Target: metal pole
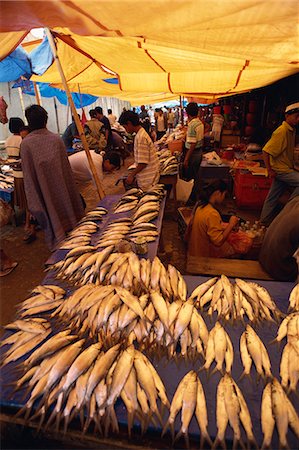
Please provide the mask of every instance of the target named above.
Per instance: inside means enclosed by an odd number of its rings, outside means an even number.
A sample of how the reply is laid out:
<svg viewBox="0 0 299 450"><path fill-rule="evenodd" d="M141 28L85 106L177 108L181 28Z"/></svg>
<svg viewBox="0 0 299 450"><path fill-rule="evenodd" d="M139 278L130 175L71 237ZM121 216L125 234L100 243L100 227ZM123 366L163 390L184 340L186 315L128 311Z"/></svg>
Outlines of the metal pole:
<svg viewBox="0 0 299 450"><path fill-rule="evenodd" d="M101 199L106 195L103 189L99 178L96 171L89 149L82 125L79 118L71 95L63 70L61 63L58 56L55 42L52 34L49 28L44 28L49 41L53 55L57 65L58 70L60 74L64 88L66 92L67 96L76 125L77 129L85 151L92 173L97 189L100 199Z"/></svg>

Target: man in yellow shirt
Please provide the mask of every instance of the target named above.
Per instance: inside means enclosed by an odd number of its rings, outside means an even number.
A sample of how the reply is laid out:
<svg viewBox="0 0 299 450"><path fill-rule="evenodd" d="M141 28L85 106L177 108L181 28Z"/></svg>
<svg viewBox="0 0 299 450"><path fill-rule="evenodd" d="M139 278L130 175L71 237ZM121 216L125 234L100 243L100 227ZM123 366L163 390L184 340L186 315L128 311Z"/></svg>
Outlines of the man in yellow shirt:
<svg viewBox="0 0 299 450"><path fill-rule="evenodd" d="M268 225L272 220L276 210L279 197L284 191L287 186L291 186L295 188L291 198L299 194L299 173L294 166L294 158L295 136L296 132L295 128L299 121L299 102L287 106L285 113L285 120L273 133L270 139L263 148L263 155L269 178L274 176L274 179L268 195L263 206L261 214L260 221Z"/></svg>

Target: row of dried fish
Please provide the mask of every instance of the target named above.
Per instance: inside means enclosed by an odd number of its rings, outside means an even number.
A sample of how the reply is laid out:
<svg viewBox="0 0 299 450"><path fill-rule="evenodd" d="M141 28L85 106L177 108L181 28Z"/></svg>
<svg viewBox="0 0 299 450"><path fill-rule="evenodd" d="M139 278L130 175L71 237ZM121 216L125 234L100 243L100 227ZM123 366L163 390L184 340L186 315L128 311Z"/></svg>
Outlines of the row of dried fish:
<svg viewBox="0 0 299 450"><path fill-rule="evenodd" d="M299 282L293 289L290 294L289 299L289 311L294 312L299 312Z"/></svg>
<svg viewBox="0 0 299 450"><path fill-rule="evenodd" d="M271 364L269 356L266 348L261 340L252 327L248 323L244 332L241 336L240 341L240 350L241 358L244 368L243 376L247 375L250 376L251 366L252 368L252 362L254 362L258 376L268 378L272 378L271 368Z"/></svg>
<svg viewBox="0 0 299 450"><path fill-rule="evenodd" d="M64 241L59 245L58 249L71 250L83 245L90 245L92 236L98 231L99 227L98 222L101 222L103 218L107 213L106 209L102 207L98 207L93 210L87 213L84 217L77 225L68 235Z"/></svg>
<svg viewBox="0 0 299 450"><path fill-rule="evenodd" d="M128 430L130 434L135 417L142 423L143 431L145 431L150 421L157 425L155 416L162 425L162 419L157 402L160 398L161 404L169 408L169 404L163 383L155 369L147 357L137 350L131 345L122 349L120 343L103 352L102 345L99 341L86 347L85 339L78 340L77 336L65 335L58 333L39 349L37 354L32 354L24 363L27 370L23 377L18 381L15 388L20 389L26 382L31 395L26 404L17 415L25 414L25 418L29 417L34 403L39 400L35 413L31 418L40 417L40 425L44 422L50 407L54 408L48 420L47 426L56 420L57 429L63 419L65 432L70 421L79 414L87 418L82 431L86 431L92 421L101 433L103 426L106 435L111 427L117 433L118 425L114 409L114 405L118 398L122 398L128 412Z"/></svg>
<svg viewBox="0 0 299 450"><path fill-rule="evenodd" d="M187 297L187 286L180 272L173 266L169 264L167 270L158 257L154 258L153 263L148 259L139 259L134 252L118 253L113 253L114 246L112 245L99 252L89 246L83 246L72 250L66 255L64 259L48 267L48 270L56 272L56 277L67 280L78 285L83 285L87 283L95 283L96 285L107 284L119 285L126 288L139 295L142 292L147 292L149 289L160 290L162 294L169 302L179 298L184 302Z"/></svg>
<svg viewBox="0 0 299 450"><path fill-rule="evenodd" d="M195 300L199 308L207 310L210 316L216 311L219 318L230 321L244 320L246 316L252 322L259 322L264 320L273 321L278 321L282 315L278 308L266 289L255 283L236 278L234 286L224 274L219 278L215 277L200 285L191 293L191 298Z"/></svg>
<svg viewBox="0 0 299 450"><path fill-rule="evenodd" d="M17 360L25 355L43 342L50 334L52 330L51 325L46 319L38 318L32 318L30 319L18 319L15 321L6 325L5 328L10 330L14 330L14 332L1 342L1 346L10 345L9 349L2 355L1 364L3 366Z"/></svg>
<svg viewBox="0 0 299 450"><path fill-rule="evenodd" d="M134 209L138 209L143 206L152 201L160 203L160 202L164 195L164 185L158 184L154 186L148 191L144 193L141 189L135 188L131 189L124 194L117 203L114 208L114 213L123 213Z"/></svg>
<svg viewBox="0 0 299 450"><path fill-rule="evenodd" d="M18 316L22 318L34 315L41 314L48 312L54 309L60 305L63 298L65 294L65 290L58 286L54 285L40 285L33 289L30 297L18 305Z"/></svg>
<svg viewBox="0 0 299 450"><path fill-rule="evenodd" d="M101 340L110 345L127 338L130 342L138 342L141 348L150 349L157 356L164 353L175 357L177 350L177 346L179 342L181 355L187 358L196 358L200 353L204 359L205 350L208 339L208 331L205 323L192 301L184 302L177 300L171 303L164 299L160 292L152 290L149 294L143 294L138 298L122 287L109 285L103 286L86 285L80 288L71 296L64 300L58 308L52 313L52 317L58 316L64 324L68 323L70 328L75 329L80 336L88 333L92 336L100 336Z"/></svg>
<svg viewBox="0 0 299 450"><path fill-rule="evenodd" d="M181 409L181 422L182 424L180 430L175 439L176 441L182 434L184 437L188 448L189 447L188 432L189 425L194 414L195 414L200 429L201 435L200 448L203 448L204 441L207 441L212 447L212 442L207 430L208 424L208 418L205 394L200 380L195 371L189 371L183 378L179 384L173 397L170 407L169 416L163 430L162 435L163 436L169 426L174 440L174 424L176 417Z"/></svg>
<svg viewBox="0 0 299 450"><path fill-rule="evenodd" d="M160 174L162 175L173 174L178 172L178 161L175 156L172 155L170 151L167 150L160 154L159 158L160 170Z"/></svg>
<svg viewBox="0 0 299 450"><path fill-rule="evenodd" d="M287 389L295 391L296 389L299 378L299 312L295 312L290 314L284 319L279 328L275 341L280 342L286 337L287 339L287 343L284 348L281 359L280 368L280 374L282 381L282 386Z"/></svg>
<svg viewBox="0 0 299 450"><path fill-rule="evenodd" d="M287 440L287 435L289 427L291 428L299 440L299 418L293 405L286 394L283 388L276 378L272 378L274 379L265 386L263 393L261 407L261 422L264 438L262 448L271 448L272 437L275 426L275 424L277 429L279 438L279 448L289 448Z"/></svg>
<svg viewBox="0 0 299 450"><path fill-rule="evenodd" d="M215 368L212 373L216 372L218 369L221 373L223 370L223 365L225 361L225 372L231 373L231 370L234 358L234 351L232 343L230 338L225 330L217 320L215 325L209 333L206 350L205 357L205 363L203 368L208 370L215 359L216 363Z"/></svg>

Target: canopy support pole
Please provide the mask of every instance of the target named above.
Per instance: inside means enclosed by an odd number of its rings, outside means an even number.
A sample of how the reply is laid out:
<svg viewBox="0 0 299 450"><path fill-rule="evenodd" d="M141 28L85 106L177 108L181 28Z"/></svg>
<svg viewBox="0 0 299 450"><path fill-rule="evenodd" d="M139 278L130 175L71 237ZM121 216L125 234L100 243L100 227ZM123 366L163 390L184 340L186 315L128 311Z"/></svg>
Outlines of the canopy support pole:
<svg viewBox="0 0 299 450"><path fill-rule="evenodd" d="M24 104L23 95L22 88L20 87L18 87L18 90L21 106L24 120L26 120L25 113L25 108Z"/></svg>
<svg viewBox="0 0 299 450"><path fill-rule="evenodd" d="M71 108L72 114L74 118L78 132L84 148L92 173L97 189L98 194L100 199L101 199L106 195L102 187L100 180L96 171L94 163L91 156L85 134L71 95L64 72L60 61L58 56L55 42L52 34L49 28L45 28L45 31L48 38L53 55L57 65L58 70L60 74L63 85L66 92L69 104Z"/></svg>
<svg viewBox="0 0 299 450"><path fill-rule="evenodd" d="M35 81L33 81L34 90L36 99L38 105L41 105L40 97L37 85Z"/></svg>
<svg viewBox="0 0 299 450"><path fill-rule="evenodd" d="M56 121L57 131L59 135L60 133L59 122L58 115L57 104L55 96L54 95L53 101L54 99L54 105L55 113Z"/></svg>

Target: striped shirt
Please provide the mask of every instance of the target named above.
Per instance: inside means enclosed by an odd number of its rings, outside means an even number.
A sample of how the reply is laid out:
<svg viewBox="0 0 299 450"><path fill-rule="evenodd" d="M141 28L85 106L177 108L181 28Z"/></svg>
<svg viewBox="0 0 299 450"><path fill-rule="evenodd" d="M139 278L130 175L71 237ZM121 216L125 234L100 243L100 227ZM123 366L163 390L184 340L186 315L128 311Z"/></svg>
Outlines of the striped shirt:
<svg viewBox="0 0 299 450"><path fill-rule="evenodd" d="M134 144L134 158L136 164L147 164L147 166L139 173L136 176L138 187L145 191L148 190L159 181L159 163L155 148L153 143L151 139L142 126L137 133L135 137Z"/></svg>
<svg viewBox="0 0 299 450"><path fill-rule="evenodd" d="M188 125L186 143L185 145L188 150L192 144L195 143L195 148L201 148L203 143L204 133L204 126L200 119L199 118L195 118L190 121Z"/></svg>
<svg viewBox="0 0 299 450"><path fill-rule="evenodd" d="M9 159L13 162L13 167L12 176L16 178L23 178L23 174L21 166L20 152L20 148L22 140L21 136L16 135L12 135L7 138L7 139L5 143L5 150L7 154Z"/></svg>

